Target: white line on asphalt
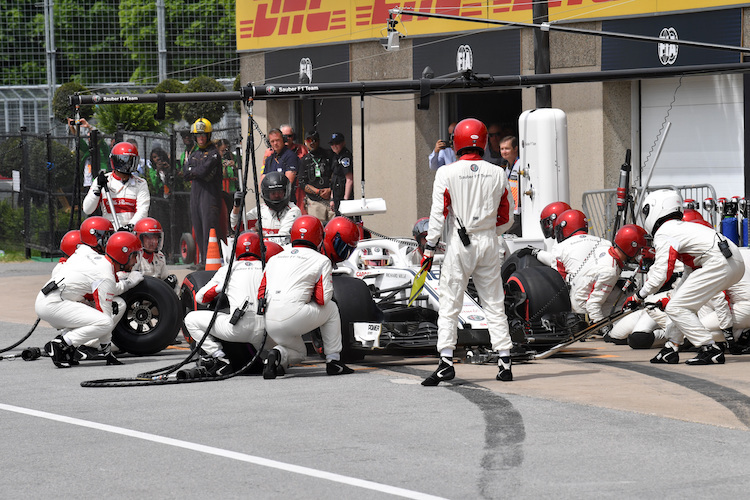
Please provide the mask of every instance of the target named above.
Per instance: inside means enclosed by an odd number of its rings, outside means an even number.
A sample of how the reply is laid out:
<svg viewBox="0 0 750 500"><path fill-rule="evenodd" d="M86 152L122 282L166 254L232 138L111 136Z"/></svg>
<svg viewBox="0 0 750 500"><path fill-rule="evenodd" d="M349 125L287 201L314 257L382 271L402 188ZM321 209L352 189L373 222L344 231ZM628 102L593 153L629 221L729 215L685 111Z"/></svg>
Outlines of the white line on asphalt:
<svg viewBox="0 0 750 500"><path fill-rule="evenodd" d="M441 497L369 481L318 470L222 449L128 429L45 412L0 403L0 410L13 412L112 433L199 452L290 472L385 493L406 498L424 500L440 499Z"/></svg>

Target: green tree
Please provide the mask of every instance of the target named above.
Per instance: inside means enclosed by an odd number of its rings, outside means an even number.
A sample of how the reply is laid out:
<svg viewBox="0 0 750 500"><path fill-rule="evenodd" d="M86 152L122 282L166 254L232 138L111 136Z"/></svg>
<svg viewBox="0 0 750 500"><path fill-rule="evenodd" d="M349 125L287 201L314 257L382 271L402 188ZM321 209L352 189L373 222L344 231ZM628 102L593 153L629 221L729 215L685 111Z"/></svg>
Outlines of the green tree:
<svg viewBox="0 0 750 500"><path fill-rule="evenodd" d="M33 0L0 0L0 9L3 13L3 21L0 25L0 81L4 85L15 85L42 84L46 82L45 41L43 7L40 2Z"/></svg>
<svg viewBox="0 0 750 500"><path fill-rule="evenodd" d="M99 129L108 134L115 133L121 126L123 130L136 131L143 131L162 132L166 124L157 120L155 116L156 110L156 104L144 104L115 104L98 106L95 115Z"/></svg>
<svg viewBox="0 0 750 500"><path fill-rule="evenodd" d="M74 112L69 102L69 96L76 94L89 95L90 93L86 87L77 82L69 82L60 86L55 92L52 103L54 118L63 123L66 123L68 118L74 118ZM94 112L94 105L82 105L79 110L81 117L87 120L93 116Z"/></svg>
<svg viewBox="0 0 750 500"><path fill-rule="evenodd" d="M226 109L226 102L189 102L179 104L183 117L188 123L192 123L199 118L203 117L216 124L224 116ZM207 76L200 76L190 80L186 87L186 92L226 92L224 86L214 79Z"/></svg>

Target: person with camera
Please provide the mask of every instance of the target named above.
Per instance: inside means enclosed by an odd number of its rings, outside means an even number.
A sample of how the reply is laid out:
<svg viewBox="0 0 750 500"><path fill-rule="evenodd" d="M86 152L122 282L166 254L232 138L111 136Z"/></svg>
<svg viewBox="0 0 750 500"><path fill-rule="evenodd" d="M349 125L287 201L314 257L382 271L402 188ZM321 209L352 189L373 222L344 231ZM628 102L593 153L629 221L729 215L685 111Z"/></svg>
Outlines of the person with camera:
<svg viewBox="0 0 750 500"><path fill-rule="evenodd" d="M436 171L441 167L445 165L454 163L456 160L456 153L453 147L453 136L456 125L456 122L452 122L448 127L449 140L441 139L437 141L433 150L428 157L430 170Z"/></svg>
<svg viewBox="0 0 750 500"><path fill-rule="evenodd" d="M261 261L261 240L256 232L246 231L238 236L235 254L235 260L231 267L231 279L227 282L227 276L230 272L230 267L227 263L217 271L209 282L197 292L195 298L197 303L208 304L216 300L223 289L229 304L229 313L218 312L209 336L205 334L214 314L213 310L198 310L189 312L184 319L185 328L193 339L199 343L203 338L201 363L208 376L220 376L230 374L232 369L221 344L222 340L233 342L250 343L256 351L262 348L263 340L263 324L256 316L258 290L263 276L263 267ZM183 373L178 372L178 378L190 378Z"/></svg>
<svg viewBox="0 0 750 500"><path fill-rule="evenodd" d="M426 386L435 386L454 377L453 354L457 341L457 323L469 277L473 278L487 321L492 348L499 354L497 380L512 381L510 350L512 346L505 310L503 285L501 273L501 244L498 237L513 223L512 212L513 202L504 171L493 164L482 160L487 140L487 129L481 121L468 117L455 126L454 140L460 160L439 169L436 174L432 194L432 202L421 269L430 270L438 241L442 238L446 246L444 259L440 271L438 333L437 349L440 357L438 368L421 383Z"/></svg>
<svg viewBox="0 0 750 500"><path fill-rule="evenodd" d="M725 360L723 352L716 344L711 333L700 320L698 314L699 309L718 293L729 288L742 279L745 269L744 261L737 247L732 242L709 227L683 220L683 200L675 190L664 189L650 192L643 202L642 215L645 229L652 235L655 252L654 262L649 269L643 286L625 301L624 307L637 307L644 299L658 290L669 278L677 260L685 265L682 280L672 293L664 311L672 322L667 329L668 342L650 362L673 364L679 362L679 348L685 337L699 350L697 356L685 362L689 365L723 364Z"/></svg>
<svg viewBox="0 0 750 500"><path fill-rule="evenodd" d="M103 216L114 223L116 216L119 227L130 229L140 220L148 215L151 200L148 186L145 180L132 174L136 171L138 164L138 149L129 142L119 142L112 148L109 159L111 171L107 173L100 171L97 177L93 182L83 202L82 209L87 216L92 214L99 207ZM114 206L115 214L111 213Z"/></svg>

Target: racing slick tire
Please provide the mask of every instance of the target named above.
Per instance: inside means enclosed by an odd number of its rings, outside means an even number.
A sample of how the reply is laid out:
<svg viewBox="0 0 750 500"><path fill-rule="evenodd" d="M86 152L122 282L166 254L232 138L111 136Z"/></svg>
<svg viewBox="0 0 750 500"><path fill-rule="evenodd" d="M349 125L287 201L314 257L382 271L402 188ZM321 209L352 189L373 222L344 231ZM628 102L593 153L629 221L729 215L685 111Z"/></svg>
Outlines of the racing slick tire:
<svg viewBox="0 0 750 500"><path fill-rule="evenodd" d="M156 353L169 346L176 336L182 323L182 316L179 300L172 287L160 279L147 276L139 284L122 294L121 298L126 302L126 311L122 318L113 331L112 340L121 350L137 355L148 355Z"/></svg>
<svg viewBox="0 0 750 500"><path fill-rule="evenodd" d="M338 306L341 320L342 340L342 346L341 359L346 362L352 362L362 360L367 352L356 348L352 323L357 322L367 322L378 323L383 321L383 313L377 306L366 283L360 279L347 276L333 275L334 292L333 297Z"/></svg>
<svg viewBox="0 0 750 500"><path fill-rule="evenodd" d="M180 289L180 298L181 308L183 313L182 318L190 312L197 310L207 310L211 308L209 304L198 304L195 298L196 293L205 285L209 282L215 273L215 271L207 271L203 270L190 273L184 279ZM181 324L183 336L192 348L195 344L195 342L184 327L184 324Z"/></svg>
<svg viewBox="0 0 750 500"><path fill-rule="evenodd" d="M513 273L520 269L524 269L529 267L546 266L531 255L520 257L518 255L518 250L506 259L502 266L501 271L503 281L505 284Z"/></svg>

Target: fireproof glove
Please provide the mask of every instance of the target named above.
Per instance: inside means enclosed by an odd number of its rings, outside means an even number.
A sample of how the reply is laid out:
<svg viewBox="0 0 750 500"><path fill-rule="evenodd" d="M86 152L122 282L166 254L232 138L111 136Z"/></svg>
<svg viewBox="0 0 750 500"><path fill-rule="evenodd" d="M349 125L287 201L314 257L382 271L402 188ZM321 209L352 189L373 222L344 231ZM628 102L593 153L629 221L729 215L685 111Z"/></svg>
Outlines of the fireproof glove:
<svg viewBox="0 0 750 500"><path fill-rule="evenodd" d="M422 269L423 269L428 273L431 269L434 255L435 247L426 244L422 259L420 264Z"/></svg>
<svg viewBox="0 0 750 500"><path fill-rule="evenodd" d="M94 192L97 196L100 196L101 192L101 190L106 190L107 188L107 182L106 177L104 171L100 170L98 175L97 178L98 190Z"/></svg>
<svg viewBox="0 0 750 500"><path fill-rule="evenodd" d="M656 307L662 311L664 311L669 301L669 297L664 297L655 302L655 307Z"/></svg>
<svg viewBox="0 0 750 500"><path fill-rule="evenodd" d="M238 191L234 193L233 199L233 203L235 207L240 207L242 203L244 196L244 194L240 191Z"/></svg>
<svg viewBox="0 0 750 500"><path fill-rule="evenodd" d="M165 281L170 287L175 288L175 287L177 283L177 279L176 275L172 274L171 274L166 277L163 281Z"/></svg>
<svg viewBox="0 0 750 500"><path fill-rule="evenodd" d="M131 271L128 275L123 281L124 286L125 290L129 290L139 284L144 279L144 275L139 271Z"/></svg>
<svg viewBox="0 0 750 500"><path fill-rule="evenodd" d="M525 247L518 250L517 255L520 258L527 256L531 256L535 257L539 253L539 249L529 246Z"/></svg>
<svg viewBox="0 0 750 500"><path fill-rule="evenodd" d="M626 299L623 305L622 309L624 310L628 309L633 310L639 308L641 301L640 297L636 293Z"/></svg>

